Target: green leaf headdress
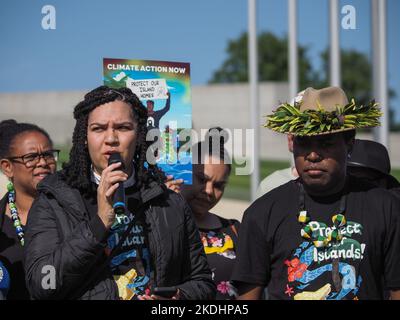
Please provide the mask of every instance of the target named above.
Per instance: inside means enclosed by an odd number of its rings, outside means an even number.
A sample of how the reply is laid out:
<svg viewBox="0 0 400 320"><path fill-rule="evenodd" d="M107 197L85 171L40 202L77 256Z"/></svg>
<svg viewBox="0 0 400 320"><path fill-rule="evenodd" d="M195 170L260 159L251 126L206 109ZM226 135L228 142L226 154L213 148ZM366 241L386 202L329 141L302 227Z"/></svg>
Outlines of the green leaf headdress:
<svg viewBox="0 0 400 320"><path fill-rule="evenodd" d="M382 114L374 100L366 105L358 105L353 98L349 103L343 89L336 87L330 87L317 90L310 87L305 90L301 101L292 104L288 103L281 104L272 114L266 116L266 122L263 126L277 132L302 136L306 136L327 134L350 130L380 126L379 118Z"/></svg>

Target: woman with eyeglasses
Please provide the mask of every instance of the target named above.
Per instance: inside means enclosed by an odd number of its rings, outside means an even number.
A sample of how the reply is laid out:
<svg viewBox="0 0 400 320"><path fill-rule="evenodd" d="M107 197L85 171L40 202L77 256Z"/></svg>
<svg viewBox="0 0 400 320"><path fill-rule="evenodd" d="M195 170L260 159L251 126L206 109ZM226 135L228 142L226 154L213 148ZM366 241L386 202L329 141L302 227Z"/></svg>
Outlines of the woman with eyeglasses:
<svg viewBox="0 0 400 320"><path fill-rule="evenodd" d="M10 276L10 286L6 299L30 299L25 283L25 278L23 266L23 250L25 238L24 231L29 211L37 193L36 188L39 182L48 175L56 171L56 164L59 150L53 150L53 144L47 132L34 124L24 123L18 123L14 120L0 121L0 169L8 179L7 192L0 201L0 261L8 272Z"/></svg>

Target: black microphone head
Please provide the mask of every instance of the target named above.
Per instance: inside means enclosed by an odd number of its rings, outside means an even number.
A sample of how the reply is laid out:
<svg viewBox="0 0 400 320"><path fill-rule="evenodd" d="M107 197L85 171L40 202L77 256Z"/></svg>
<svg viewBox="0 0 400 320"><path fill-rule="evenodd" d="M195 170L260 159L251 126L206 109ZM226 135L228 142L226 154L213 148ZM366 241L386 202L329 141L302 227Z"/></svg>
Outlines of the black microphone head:
<svg viewBox="0 0 400 320"><path fill-rule="evenodd" d="M121 182L118 187L113 196L113 208L115 213L118 214L124 214L125 212L126 207L125 200L125 193L123 183ZM117 170L124 169L124 164L121 157L120 153L111 153L109 159L108 158L108 163L109 167L112 164L116 163L121 162L122 164L121 168L115 169Z"/></svg>
<svg viewBox="0 0 400 320"><path fill-rule="evenodd" d="M120 162L123 164L122 158L120 154L121 153L112 153L109 158L108 161L108 165L110 166L112 164Z"/></svg>

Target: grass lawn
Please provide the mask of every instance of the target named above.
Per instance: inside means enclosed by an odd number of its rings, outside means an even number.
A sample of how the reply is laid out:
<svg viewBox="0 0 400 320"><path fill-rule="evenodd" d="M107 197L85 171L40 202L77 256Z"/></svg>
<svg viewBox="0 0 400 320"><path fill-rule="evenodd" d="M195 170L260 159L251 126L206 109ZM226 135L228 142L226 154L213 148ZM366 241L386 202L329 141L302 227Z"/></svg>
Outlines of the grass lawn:
<svg viewBox="0 0 400 320"><path fill-rule="evenodd" d="M237 199L242 200L250 200L250 185L251 183L250 176L238 176L234 174L235 170L234 171L235 166L233 166L232 171L229 182L225 190L224 197ZM290 162L280 161L261 161L260 166L261 177L263 178L275 171L286 168L290 166Z"/></svg>
<svg viewBox="0 0 400 320"><path fill-rule="evenodd" d="M63 163L68 161L69 159L69 154L71 146L66 146L56 145L55 148L61 150L59 155L58 164L58 169L61 169L61 167Z"/></svg>
<svg viewBox="0 0 400 320"><path fill-rule="evenodd" d="M224 197L237 199L244 200L250 200L250 176L236 176L232 174L224 195ZM260 181L261 180L268 175L277 170L281 169L286 168L290 165L289 162L271 161L261 161L260 167L261 175ZM392 169L391 174L395 177L400 181L400 169L398 168Z"/></svg>
<svg viewBox="0 0 400 320"><path fill-rule="evenodd" d="M226 188L225 192L224 197L229 198L241 200L250 200L250 176L238 176L234 174L235 170L235 166L233 166L232 171L229 182ZM260 180L275 171L286 168L290 165L288 161L261 161L261 165L260 169L261 175ZM68 161L69 155L69 147L63 146L56 146L61 150L59 162L59 168L61 167L61 163ZM396 168L392 170L392 175L396 177L400 182L400 168Z"/></svg>
<svg viewBox="0 0 400 320"><path fill-rule="evenodd" d="M396 179L400 181L400 169L398 168L394 168L396 169L392 169L391 173Z"/></svg>

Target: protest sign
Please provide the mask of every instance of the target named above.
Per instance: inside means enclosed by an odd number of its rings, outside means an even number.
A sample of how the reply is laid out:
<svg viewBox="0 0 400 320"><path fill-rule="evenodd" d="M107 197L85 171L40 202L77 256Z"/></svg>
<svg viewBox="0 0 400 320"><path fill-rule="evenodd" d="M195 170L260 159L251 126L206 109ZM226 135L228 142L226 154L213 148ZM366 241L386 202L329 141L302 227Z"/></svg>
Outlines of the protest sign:
<svg viewBox="0 0 400 320"><path fill-rule="evenodd" d="M186 184L192 184L192 156L191 149L186 146L180 151L181 147L186 143L187 134L182 134L191 129L192 112L190 78L190 63L159 61L103 58L104 84L113 88L126 87L136 94L148 111L147 126L149 131L148 140L154 142L148 153L148 159L150 163L154 162L168 175L173 175L175 179L183 179Z"/></svg>

